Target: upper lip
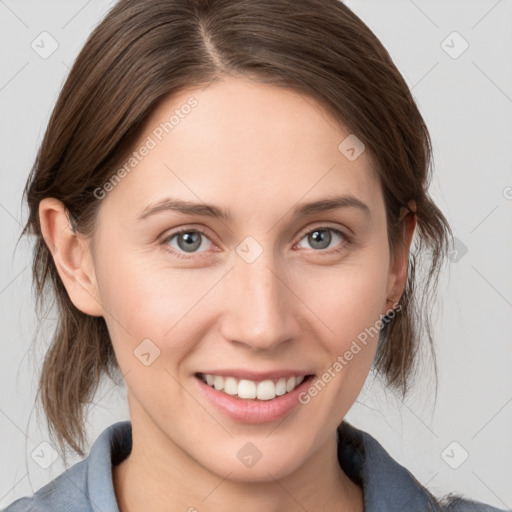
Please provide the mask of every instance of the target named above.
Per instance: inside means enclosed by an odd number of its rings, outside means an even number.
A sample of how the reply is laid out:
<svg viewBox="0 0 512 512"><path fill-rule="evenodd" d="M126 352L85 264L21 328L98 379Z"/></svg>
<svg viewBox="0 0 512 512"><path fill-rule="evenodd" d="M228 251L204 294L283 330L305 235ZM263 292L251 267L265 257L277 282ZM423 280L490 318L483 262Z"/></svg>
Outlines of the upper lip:
<svg viewBox="0 0 512 512"><path fill-rule="evenodd" d="M294 376L302 376L304 377L315 374L311 371L288 369L275 370L262 372L253 371L242 369L211 369L197 373L204 375L208 374L229 377L233 377L239 380L241 379L245 379L257 382L265 380L272 380L284 377L286 378Z"/></svg>

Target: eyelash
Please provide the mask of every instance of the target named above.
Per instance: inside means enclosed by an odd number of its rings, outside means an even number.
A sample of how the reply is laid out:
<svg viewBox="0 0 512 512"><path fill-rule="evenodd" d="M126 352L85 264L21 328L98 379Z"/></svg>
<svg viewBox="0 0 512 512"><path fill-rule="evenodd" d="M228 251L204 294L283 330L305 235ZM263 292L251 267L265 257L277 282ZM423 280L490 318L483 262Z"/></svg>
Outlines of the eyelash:
<svg viewBox="0 0 512 512"><path fill-rule="evenodd" d="M352 243L352 238L340 230L326 226L318 226L302 233L298 241L299 242L306 236L316 231L330 231L339 234L344 239L337 248L328 250L311 250L322 256L331 256L334 254L344 252ZM178 252L174 249L169 247L168 243L175 237L183 233L192 233L197 232L209 239L205 231L200 228L189 228L185 227L168 235L162 240L161 244L163 247L164 251L171 253L174 256L180 259L193 259L195 254L201 254L199 253L190 253L190 256L183 256L187 253Z"/></svg>

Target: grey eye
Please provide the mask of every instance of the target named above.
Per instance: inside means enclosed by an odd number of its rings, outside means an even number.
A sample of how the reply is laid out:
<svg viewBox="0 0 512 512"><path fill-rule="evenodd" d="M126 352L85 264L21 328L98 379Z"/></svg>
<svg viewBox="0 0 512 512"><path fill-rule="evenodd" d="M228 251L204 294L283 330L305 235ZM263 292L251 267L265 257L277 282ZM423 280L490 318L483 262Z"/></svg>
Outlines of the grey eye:
<svg viewBox="0 0 512 512"><path fill-rule="evenodd" d="M330 243L338 237L342 242L343 238L343 234L340 232L331 228L318 228L311 231L304 236L302 240L307 240L307 241L313 249L323 250L329 248Z"/></svg>
<svg viewBox="0 0 512 512"><path fill-rule="evenodd" d="M198 252L197 250L203 246L204 240L208 240L206 236L202 232L191 230L183 231L170 236L168 240L169 245L175 249L181 251L189 253ZM172 243L176 238L177 246Z"/></svg>

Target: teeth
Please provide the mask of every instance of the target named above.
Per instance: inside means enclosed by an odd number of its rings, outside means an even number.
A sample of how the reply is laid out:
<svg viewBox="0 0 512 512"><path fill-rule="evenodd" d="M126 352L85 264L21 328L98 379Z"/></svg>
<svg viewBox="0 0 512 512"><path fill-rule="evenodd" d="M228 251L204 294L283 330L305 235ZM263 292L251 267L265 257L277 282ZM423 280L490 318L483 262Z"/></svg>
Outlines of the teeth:
<svg viewBox="0 0 512 512"><path fill-rule="evenodd" d="M239 380L232 377L225 377L217 375L201 374L201 378L210 386L217 390L233 396L236 395L240 398L248 399L269 400L273 399L277 396L283 395L293 390L304 380L303 376L284 378L280 378L275 382L272 380L266 380L259 382L243 379Z"/></svg>

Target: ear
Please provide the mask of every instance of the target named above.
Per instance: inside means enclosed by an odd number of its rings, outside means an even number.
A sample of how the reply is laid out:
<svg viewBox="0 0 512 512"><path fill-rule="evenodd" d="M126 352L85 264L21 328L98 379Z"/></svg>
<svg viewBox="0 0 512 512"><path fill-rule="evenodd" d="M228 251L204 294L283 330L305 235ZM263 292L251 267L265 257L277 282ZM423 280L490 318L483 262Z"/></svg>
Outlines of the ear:
<svg viewBox="0 0 512 512"><path fill-rule="evenodd" d="M402 230L402 243L398 250L397 254L391 258L390 270L388 276L387 301L387 310L389 313L389 305L398 302L404 293L407 281L407 276L410 248L414 232L417 224L416 207L415 201L411 200L409 203L409 209L401 207L399 221L403 223Z"/></svg>
<svg viewBox="0 0 512 512"><path fill-rule="evenodd" d="M81 311L92 316L103 316L103 309L101 305L90 247L90 241L72 229L69 219L68 211L61 201L54 198L44 198L39 205L39 217L42 234L51 253L59 275L73 304Z"/></svg>

